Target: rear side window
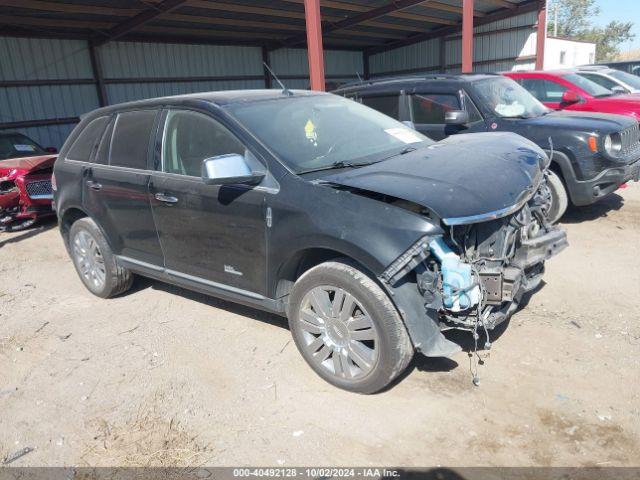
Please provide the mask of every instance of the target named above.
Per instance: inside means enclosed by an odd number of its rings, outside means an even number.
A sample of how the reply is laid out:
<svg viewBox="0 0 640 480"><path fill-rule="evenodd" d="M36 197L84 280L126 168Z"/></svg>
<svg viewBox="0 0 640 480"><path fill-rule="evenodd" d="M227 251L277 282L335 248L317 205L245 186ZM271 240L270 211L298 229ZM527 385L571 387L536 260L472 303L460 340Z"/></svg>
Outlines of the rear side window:
<svg viewBox="0 0 640 480"><path fill-rule="evenodd" d="M110 159L110 165L140 169L147 169L147 161L151 135L157 110L145 110L143 111L126 112L118 115L115 123L114 130L111 142Z"/></svg>
<svg viewBox="0 0 640 480"><path fill-rule="evenodd" d="M395 119L399 119L399 95L387 95L385 96L371 96L367 97L365 96L361 98L361 102L365 105L391 117Z"/></svg>
<svg viewBox="0 0 640 480"><path fill-rule="evenodd" d="M115 121L111 121L108 126L99 143L96 154L93 160L94 163L102 164L107 165L109 162L109 158L111 143L112 135Z"/></svg>
<svg viewBox="0 0 640 480"><path fill-rule="evenodd" d="M100 117L89 122L77 138L67 153L66 158L79 161L89 162L94 149L108 121L108 117Z"/></svg>
<svg viewBox="0 0 640 480"><path fill-rule="evenodd" d="M416 94L411 96L412 109L413 113L413 122L417 124L445 124L445 113L449 111L462 109L457 95L447 94Z"/></svg>
<svg viewBox="0 0 640 480"><path fill-rule="evenodd" d="M555 82L542 79L526 78L521 81L522 86L538 99L543 102L553 102L558 103L562 101L562 97L564 93L568 88Z"/></svg>

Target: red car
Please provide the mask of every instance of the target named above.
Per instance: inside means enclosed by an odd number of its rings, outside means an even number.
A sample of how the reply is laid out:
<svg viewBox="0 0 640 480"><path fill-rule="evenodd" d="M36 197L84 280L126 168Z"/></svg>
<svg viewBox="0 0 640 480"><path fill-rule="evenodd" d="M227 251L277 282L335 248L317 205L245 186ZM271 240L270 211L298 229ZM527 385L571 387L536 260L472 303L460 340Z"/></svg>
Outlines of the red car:
<svg viewBox="0 0 640 480"><path fill-rule="evenodd" d="M51 215L55 213L52 207L52 187L51 180L54 162L57 156L50 153L54 148L44 149L23 134L13 133L0 133L0 230L9 231L15 231L30 227L40 218Z"/></svg>
<svg viewBox="0 0 640 480"><path fill-rule="evenodd" d="M632 94L618 94L570 70L562 71L507 72L503 74L515 80L548 107L557 110L568 110L607 113L628 115L640 120L640 95Z"/></svg>

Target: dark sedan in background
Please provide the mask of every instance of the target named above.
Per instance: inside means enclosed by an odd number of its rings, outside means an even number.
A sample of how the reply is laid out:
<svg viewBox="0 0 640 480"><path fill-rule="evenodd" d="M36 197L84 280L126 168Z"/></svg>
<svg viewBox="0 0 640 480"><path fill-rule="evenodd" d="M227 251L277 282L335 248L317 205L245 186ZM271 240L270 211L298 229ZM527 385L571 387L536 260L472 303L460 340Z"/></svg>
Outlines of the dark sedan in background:
<svg viewBox="0 0 640 480"><path fill-rule="evenodd" d="M367 105L403 122L411 122L415 129L437 141L451 135L463 133L508 131L522 135L540 146L551 159L548 183L552 201L548 217L552 221L557 221L567 208L569 199L576 206L589 205L614 191L627 181L638 180L640 165L640 132L637 121L627 116L581 112L556 112L544 106L516 82L503 76L490 74L451 75L431 75L383 79L346 86L334 92Z"/></svg>

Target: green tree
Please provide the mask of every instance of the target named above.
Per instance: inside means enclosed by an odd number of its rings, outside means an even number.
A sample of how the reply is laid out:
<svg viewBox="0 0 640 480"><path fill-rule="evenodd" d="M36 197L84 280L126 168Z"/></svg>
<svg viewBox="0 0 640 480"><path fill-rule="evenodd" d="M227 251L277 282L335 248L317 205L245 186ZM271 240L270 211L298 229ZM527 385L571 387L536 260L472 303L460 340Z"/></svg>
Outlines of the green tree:
<svg viewBox="0 0 640 480"><path fill-rule="evenodd" d="M596 57L598 61L614 60L620 53L619 48L621 44L635 38L635 34L631 33L633 22L626 22L612 21L604 27L594 26L591 19L598 16L600 12L595 0L550 0L548 7L549 20L548 25L548 31L552 36L556 31L556 18L557 20L557 35L563 37L579 40L588 41L596 43Z"/></svg>

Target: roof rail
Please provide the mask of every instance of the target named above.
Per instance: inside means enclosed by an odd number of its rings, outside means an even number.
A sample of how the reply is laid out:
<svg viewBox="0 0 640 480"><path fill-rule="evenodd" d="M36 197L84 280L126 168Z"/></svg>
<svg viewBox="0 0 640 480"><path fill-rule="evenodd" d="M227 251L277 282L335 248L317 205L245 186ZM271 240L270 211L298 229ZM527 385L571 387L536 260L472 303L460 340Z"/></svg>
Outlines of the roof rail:
<svg viewBox="0 0 640 480"><path fill-rule="evenodd" d="M606 65L583 65L581 66L575 67L576 69L581 70L590 70L594 71L603 70L608 70L612 68Z"/></svg>
<svg viewBox="0 0 640 480"><path fill-rule="evenodd" d="M409 81L413 80L417 81L422 80L437 80L441 79L446 80L455 80L463 77L477 74L486 75L493 75L493 73L488 73L483 72L479 73L456 73L458 74L446 73L420 74L412 74L392 76L379 77L362 81L356 81L347 83L341 86L340 89L350 87L365 85L374 85L387 82L405 81Z"/></svg>

